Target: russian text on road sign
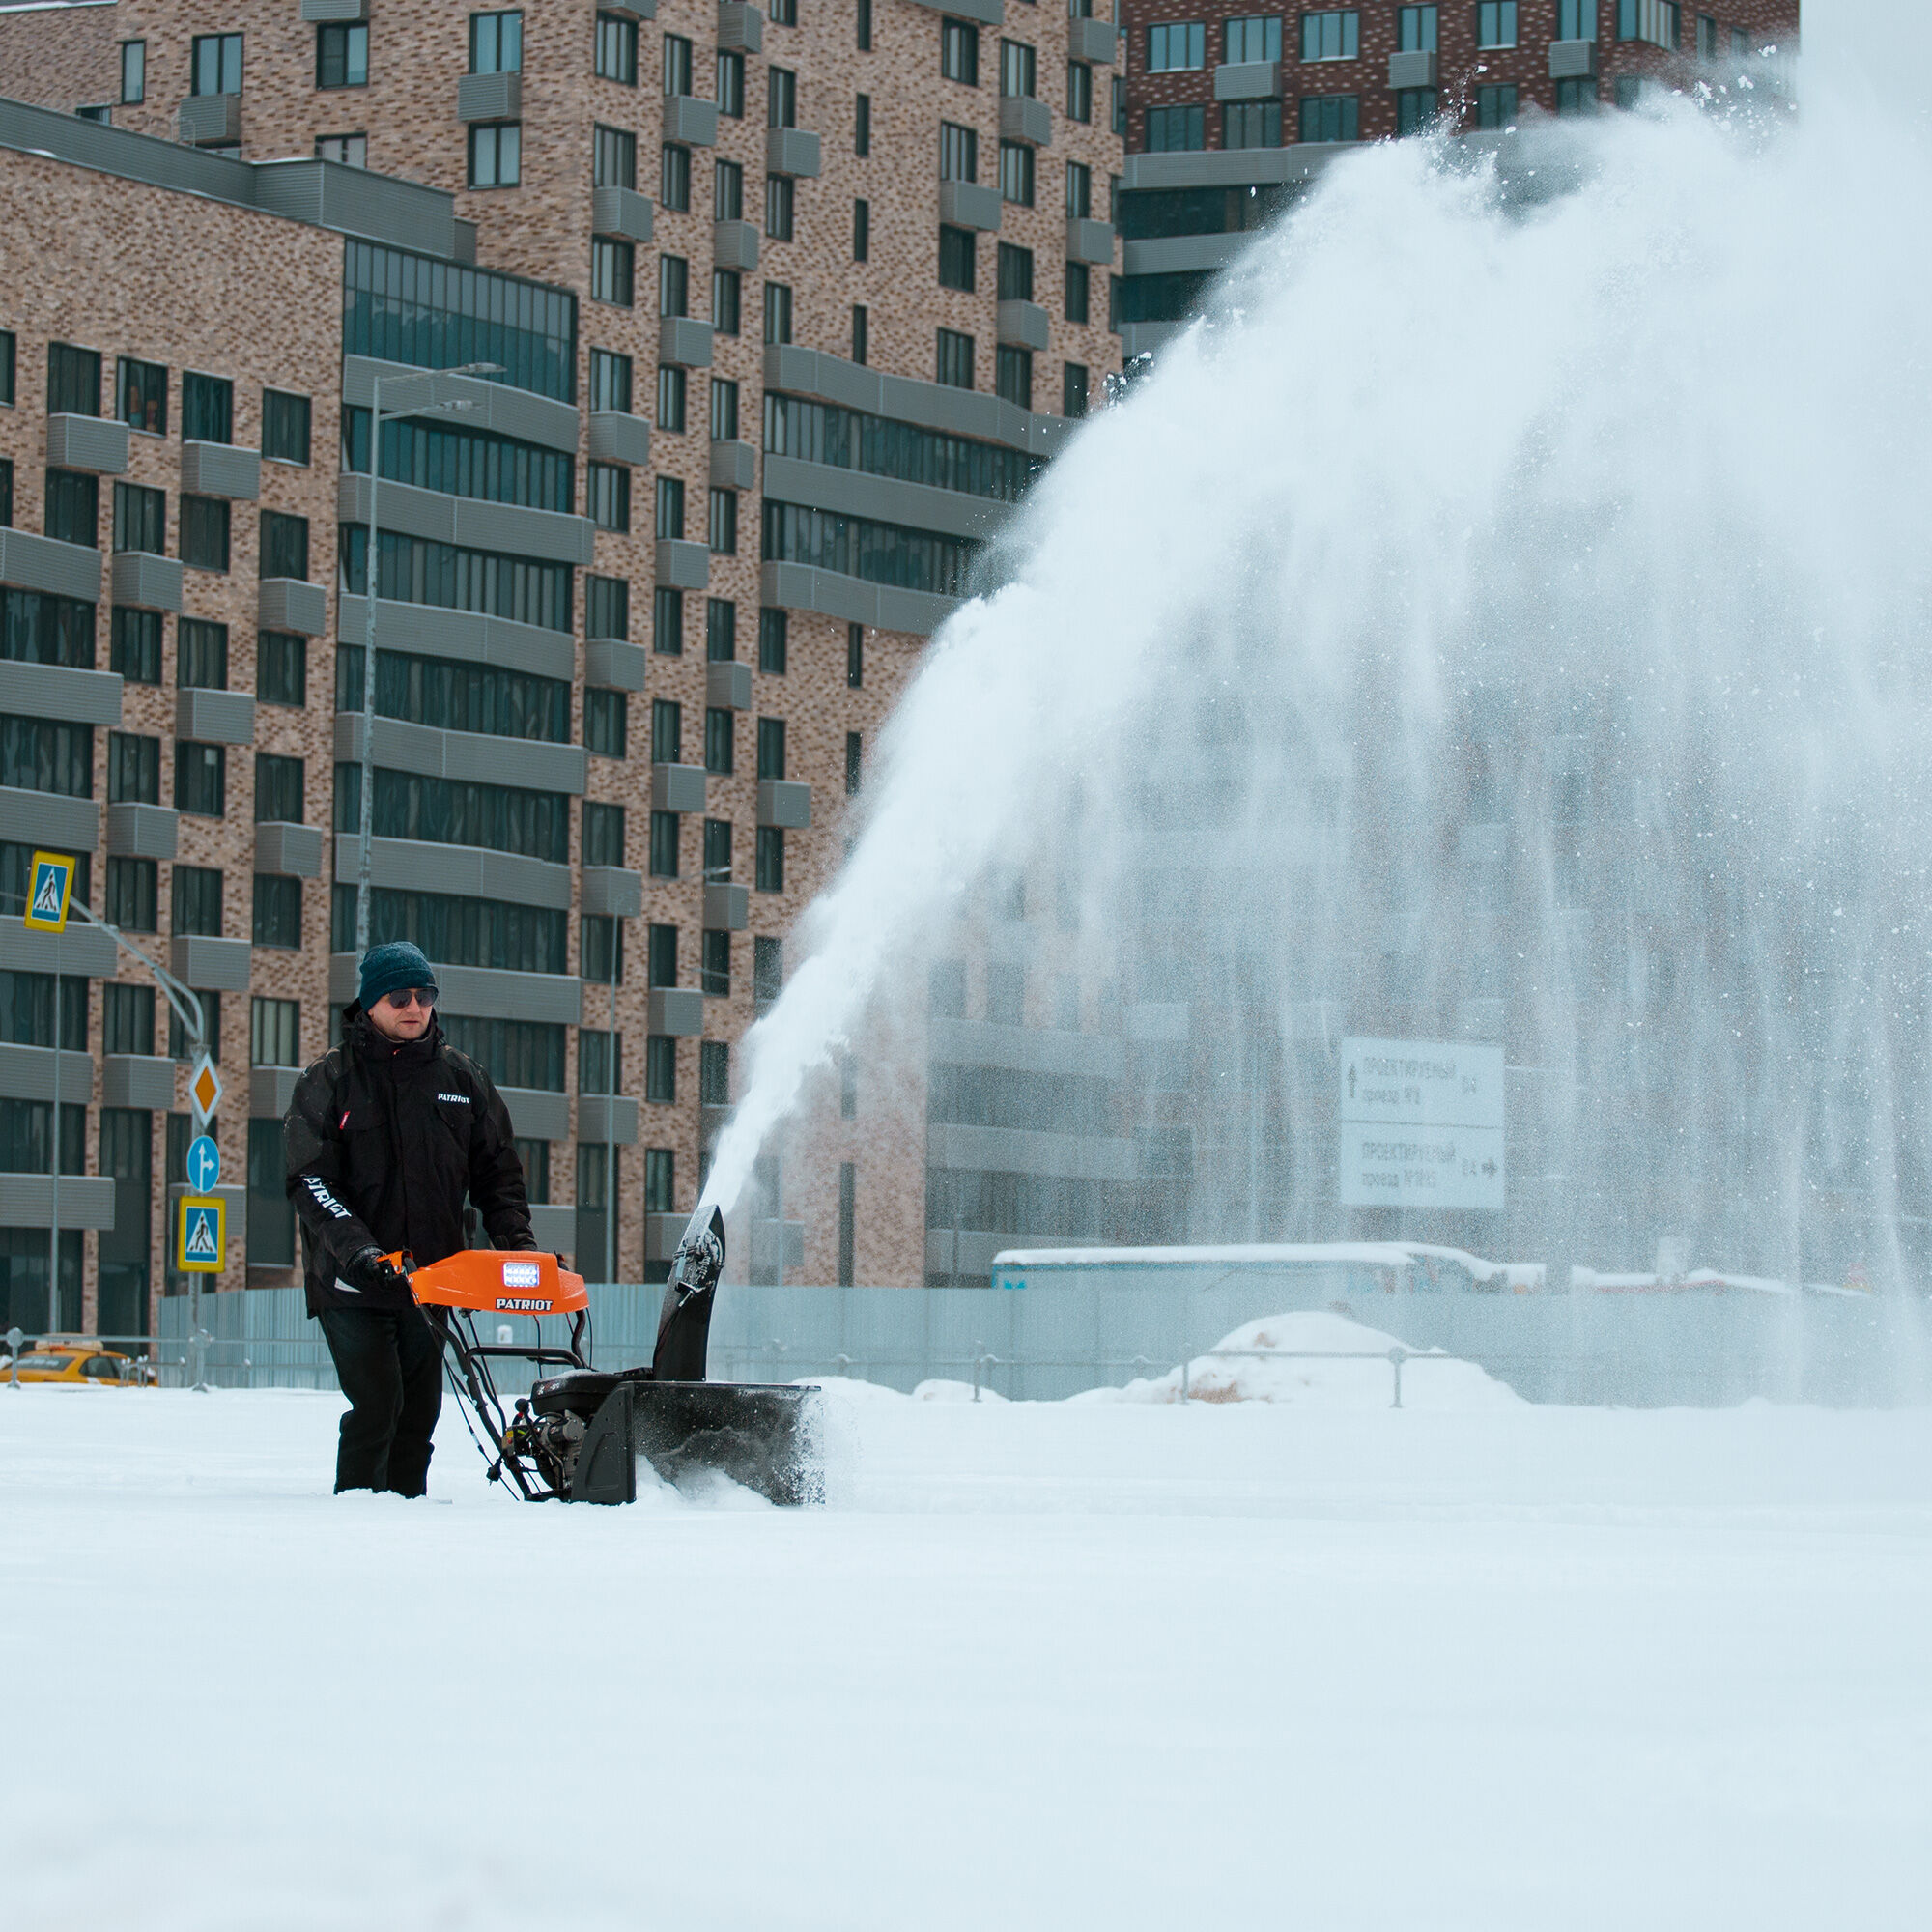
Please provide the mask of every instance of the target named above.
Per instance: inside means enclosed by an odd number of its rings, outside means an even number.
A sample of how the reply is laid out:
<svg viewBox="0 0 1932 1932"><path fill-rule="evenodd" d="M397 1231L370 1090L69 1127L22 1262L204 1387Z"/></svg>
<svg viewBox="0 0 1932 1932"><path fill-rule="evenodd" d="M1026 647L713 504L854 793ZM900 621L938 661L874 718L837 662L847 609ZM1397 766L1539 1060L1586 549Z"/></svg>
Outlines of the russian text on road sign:
<svg viewBox="0 0 1932 1932"><path fill-rule="evenodd" d="M177 1268L185 1272L220 1272L225 1264L225 1204L219 1197L204 1199L185 1195L178 1201Z"/></svg>
<svg viewBox="0 0 1932 1932"><path fill-rule="evenodd" d="M1505 1204L1503 1048L1493 1044L1344 1037L1340 1065L1339 1120L1340 1199L1343 1206L1430 1207L1500 1210Z"/></svg>
<svg viewBox="0 0 1932 1932"><path fill-rule="evenodd" d="M219 1151L213 1139L204 1133L195 1137L188 1148L185 1163L185 1171L188 1181L197 1194L206 1195L218 1183L221 1168Z"/></svg>
<svg viewBox="0 0 1932 1932"><path fill-rule="evenodd" d="M204 1050L196 1064L189 1081L189 1095L195 1114L198 1127L204 1128L215 1111L222 1094L222 1085L210 1055Z"/></svg>
<svg viewBox="0 0 1932 1932"><path fill-rule="evenodd" d="M32 856L30 890L23 919L29 928L59 933L63 931L67 922L76 861L70 855L37 851Z"/></svg>

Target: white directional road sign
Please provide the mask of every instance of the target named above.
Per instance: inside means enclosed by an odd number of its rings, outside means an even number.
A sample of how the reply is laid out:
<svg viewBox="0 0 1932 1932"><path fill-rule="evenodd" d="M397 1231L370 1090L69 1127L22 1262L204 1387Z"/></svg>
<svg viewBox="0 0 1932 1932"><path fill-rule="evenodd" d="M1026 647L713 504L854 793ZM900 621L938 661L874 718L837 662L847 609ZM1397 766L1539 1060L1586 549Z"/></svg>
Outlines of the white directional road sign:
<svg viewBox="0 0 1932 1932"><path fill-rule="evenodd" d="M1344 1037L1339 1071L1341 1205L1502 1209L1505 1196L1503 1048L1493 1044Z"/></svg>

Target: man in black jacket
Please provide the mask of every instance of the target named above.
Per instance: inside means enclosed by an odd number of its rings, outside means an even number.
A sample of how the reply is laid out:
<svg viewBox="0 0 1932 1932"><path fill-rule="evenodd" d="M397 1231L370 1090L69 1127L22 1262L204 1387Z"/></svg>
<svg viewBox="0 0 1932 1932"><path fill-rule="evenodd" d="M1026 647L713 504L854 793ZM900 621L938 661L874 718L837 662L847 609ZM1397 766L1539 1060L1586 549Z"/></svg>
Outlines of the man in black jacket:
<svg viewBox="0 0 1932 1932"><path fill-rule="evenodd" d="M385 1255L405 1249L425 1265L466 1247L463 1213L466 1192L497 1248L533 1248L524 1176L505 1105L484 1070L446 1043L434 1012L437 986L427 959L412 943L373 946L362 960L357 1000L345 1010L342 1043L303 1072L285 1121L287 1188L301 1227L308 1314L320 1321L351 1409L342 1417L335 1490L385 1490L411 1496L423 1494L441 1395L441 1342Z"/></svg>

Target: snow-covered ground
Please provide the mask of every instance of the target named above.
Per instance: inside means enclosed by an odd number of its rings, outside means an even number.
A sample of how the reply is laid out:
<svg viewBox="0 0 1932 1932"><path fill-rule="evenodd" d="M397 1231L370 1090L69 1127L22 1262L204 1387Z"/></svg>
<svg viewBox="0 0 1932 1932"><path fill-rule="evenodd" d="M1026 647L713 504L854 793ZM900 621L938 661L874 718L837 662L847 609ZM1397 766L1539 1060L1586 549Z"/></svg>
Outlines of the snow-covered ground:
<svg viewBox="0 0 1932 1932"><path fill-rule="evenodd" d="M11 1927L600 1931L604 1928L1391 1927L1500 1931L1923 1926L1932 1887L1932 1412L1585 1412L1483 1397L1440 1407L1387 1403L1388 1371L1369 1362L1360 1401L969 1403L849 1389L835 1396L835 1506L809 1514L696 1506L666 1492L627 1511L519 1506L492 1488L447 1405L429 1503L328 1496L336 1397L0 1388L0 1619L10 1669L0 1749L0 1917Z"/></svg>

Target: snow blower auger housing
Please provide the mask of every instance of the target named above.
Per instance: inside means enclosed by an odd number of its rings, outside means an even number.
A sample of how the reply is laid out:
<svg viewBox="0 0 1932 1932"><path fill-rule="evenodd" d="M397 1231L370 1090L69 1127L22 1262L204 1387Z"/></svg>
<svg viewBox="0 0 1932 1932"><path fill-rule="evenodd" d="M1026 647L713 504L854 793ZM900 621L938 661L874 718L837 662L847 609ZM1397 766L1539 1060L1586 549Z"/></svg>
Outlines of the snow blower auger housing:
<svg viewBox="0 0 1932 1932"><path fill-rule="evenodd" d="M705 1378L710 1312L724 1255L722 1214L695 1214L679 1244L663 1303L650 1367L603 1373L590 1366L585 1283L550 1254L470 1249L419 1268L406 1253L389 1259L408 1275L415 1300L446 1345L453 1387L481 1435L492 1480L505 1481L526 1500L634 1502L639 1459L673 1485L712 1470L784 1506L823 1500L819 1390L807 1387L709 1382ZM477 1321L501 1316L569 1318L567 1347L482 1341ZM507 1416L491 1366L497 1358L529 1363L542 1373Z"/></svg>

